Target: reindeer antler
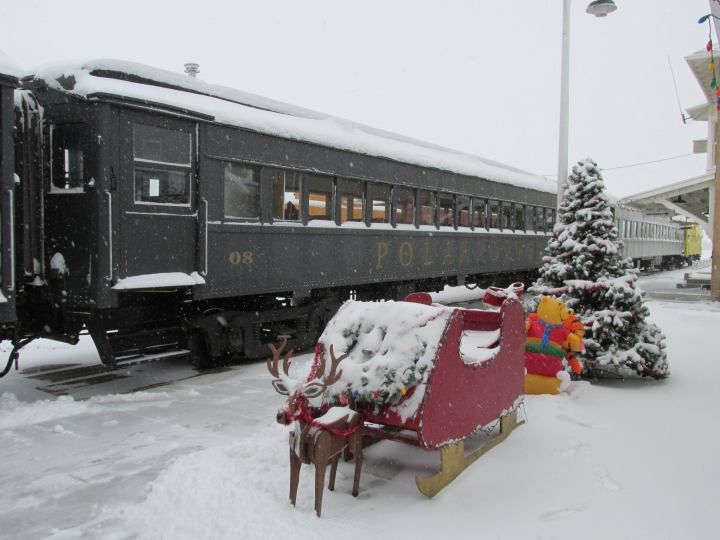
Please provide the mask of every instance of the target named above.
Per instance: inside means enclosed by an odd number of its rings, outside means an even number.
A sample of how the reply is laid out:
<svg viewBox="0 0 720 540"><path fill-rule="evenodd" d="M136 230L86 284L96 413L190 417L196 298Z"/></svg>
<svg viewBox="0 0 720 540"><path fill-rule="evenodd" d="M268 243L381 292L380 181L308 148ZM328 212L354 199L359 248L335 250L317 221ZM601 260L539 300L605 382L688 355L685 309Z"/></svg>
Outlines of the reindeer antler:
<svg viewBox="0 0 720 540"><path fill-rule="evenodd" d="M329 375L325 378L324 382L326 387L330 386L339 380L342 374L342 369L338 373L337 369L340 362L348 356L347 352L338 358L334 354L334 348L331 343L329 351L331 359L331 370Z"/></svg>
<svg viewBox="0 0 720 540"><path fill-rule="evenodd" d="M279 373L278 366L281 355L287 345L287 337L281 343L280 347L276 348L271 342L268 345L274 357L267 359L267 366L268 370L275 378L279 378ZM295 349L291 349L285 356L283 362L283 370L285 374L289 376L290 358Z"/></svg>

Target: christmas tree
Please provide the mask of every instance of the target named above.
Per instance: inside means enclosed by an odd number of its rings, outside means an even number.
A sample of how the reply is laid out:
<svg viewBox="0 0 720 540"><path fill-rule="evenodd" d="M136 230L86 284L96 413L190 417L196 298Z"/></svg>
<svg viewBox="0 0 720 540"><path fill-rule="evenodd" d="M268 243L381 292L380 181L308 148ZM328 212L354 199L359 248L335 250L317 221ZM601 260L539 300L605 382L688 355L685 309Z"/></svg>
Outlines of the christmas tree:
<svg viewBox="0 0 720 540"><path fill-rule="evenodd" d="M558 214L558 220L548 244L538 280L530 289L532 293L558 296L580 317L586 328L585 340L586 350L578 356L583 362L586 374L593 375L610 372L622 375L632 374L662 378L668 376L665 337L658 327L648 321L649 311L644 302L644 292L637 286L638 272L633 267L631 259L622 257L622 246L607 197L602 176L594 161L587 159L572 168Z"/></svg>

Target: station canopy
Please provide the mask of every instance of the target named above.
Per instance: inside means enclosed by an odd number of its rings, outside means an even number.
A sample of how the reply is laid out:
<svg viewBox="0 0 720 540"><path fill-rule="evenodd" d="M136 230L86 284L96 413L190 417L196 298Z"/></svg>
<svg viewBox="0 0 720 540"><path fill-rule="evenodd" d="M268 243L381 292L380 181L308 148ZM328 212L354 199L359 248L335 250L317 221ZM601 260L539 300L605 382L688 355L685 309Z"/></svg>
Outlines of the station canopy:
<svg viewBox="0 0 720 540"><path fill-rule="evenodd" d="M712 239L713 207L715 176L715 168L713 164L704 174L689 178L667 185L620 199L619 204L637 207L650 214L675 216L680 215L701 225L707 235ZM711 58L709 51L701 50L684 58L705 95L706 102L689 108L686 111L692 120L712 122L708 132L714 132L712 128L716 120L715 107L715 90L711 86L712 73L708 69ZM701 152L713 151L713 141L698 141ZM720 59L720 51L714 51L715 55ZM709 163L715 163L711 156Z"/></svg>

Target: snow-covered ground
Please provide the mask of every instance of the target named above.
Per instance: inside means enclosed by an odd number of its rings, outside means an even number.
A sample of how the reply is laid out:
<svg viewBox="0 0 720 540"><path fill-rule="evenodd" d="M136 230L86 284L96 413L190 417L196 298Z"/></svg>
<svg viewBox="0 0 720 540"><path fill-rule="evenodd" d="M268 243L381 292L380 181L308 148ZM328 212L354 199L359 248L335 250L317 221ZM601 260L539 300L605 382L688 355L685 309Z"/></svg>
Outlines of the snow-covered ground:
<svg viewBox="0 0 720 540"><path fill-rule="evenodd" d="M341 464L334 494L326 491L321 520L312 513L312 467L302 469L297 509L287 503L289 467L286 428L275 423L275 411L282 403L262 362L194 377L192 369L178 365L168 380L181 379L154 389L128 394L114 394L125 378L76 390L75 397L54 398L39 389L39 380L17 371L0 381L0 538L123 538L211 539L226 538L430 538L455 534L481 538L654 539L717 539L716 511L720 497L720 438L714 420L720 368L720 308L708 302L689 303L652 300L652 319L667 333L671 375L667 381L576 383L569 393L557 396L529 396L523 406L528 422L472 466L434 499L427 499L415 489L414 476L435 471L439 455L388 441L367 448L359 498L351 497L352 464ZM23 355L21 369L48 363L88 363L97 361L90 343L73 348L45 343ZM151 384L162 375L149 366L139 374ZM311 358L310 354L298 357L294 369L304 370ZM647 281L670 279L660 273Z"/></svg>

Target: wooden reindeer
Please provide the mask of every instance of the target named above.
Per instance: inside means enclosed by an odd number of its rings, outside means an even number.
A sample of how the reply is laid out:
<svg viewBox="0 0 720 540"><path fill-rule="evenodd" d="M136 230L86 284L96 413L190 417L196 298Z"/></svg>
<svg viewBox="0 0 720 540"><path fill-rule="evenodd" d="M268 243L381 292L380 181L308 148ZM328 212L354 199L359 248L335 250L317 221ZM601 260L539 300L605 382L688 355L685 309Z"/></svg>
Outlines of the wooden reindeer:
<svg viewBox="0 0 720 540"><path fill-rule="evenodd" d="M283 375L279 373L279 359L287 344L287 340L283 340L279 348L269 344L273 357L267 360L268 371L275 377L272 384L277 392L288 397L287 405L277 413L277 421L287 426L294 422L295 428L290 434L290 490L289 497L292 505L295 506L301 464L315 464L315 510L318 518L321 514L323 488L327 464L331 465L328 489L333 492L339 457L348 449L355 457L355 468L352 495L358 496L362 462L362 418L358 413L345 407L332 407L322 416L313 418L308 400L322 395L327 388L339 380L342 372L337 370L339 364L348 354L336 358L331 344L330 348L331 366L330 373L322 379L325 369L325 357L323 353L313 379L308 381L299 381L289 377L290 360L293 350L286 353L283 362Z"/></svg>

